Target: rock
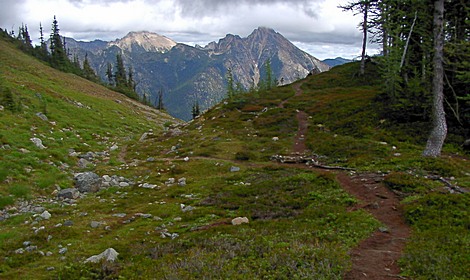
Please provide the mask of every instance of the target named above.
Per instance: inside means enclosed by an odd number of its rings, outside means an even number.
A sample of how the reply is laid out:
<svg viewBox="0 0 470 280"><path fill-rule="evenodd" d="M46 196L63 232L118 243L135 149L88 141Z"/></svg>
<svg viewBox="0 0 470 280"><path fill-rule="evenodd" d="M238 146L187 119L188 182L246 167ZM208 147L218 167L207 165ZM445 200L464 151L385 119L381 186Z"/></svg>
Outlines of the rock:
<svg viewBox="0 0 470 280"><path fill-rule="evenodd" d="M29 246L24 249L28 252L31 252L37 250L37 246Z"/></svg>
<svg viewBox="0 0 470 280"><path fill-rule="evenodd" d="M105 182L111 182L112 178L108 175L103 175L102 178Z"/></svg>
<svg viewBox="0 0 470 280"><path fill-rule="evenodd" d="M178 179L178 185L181 186L186 186L186 178L183 177L183 178Z"/></svg>
<svg viewBox="0 0 470 280"><path fill-rule="evenodd" d="M120 182L119 185L121 187L128 187L130 184L126 182Z"/></svg>
<svg viewBox="0 0 470 280"><path fill-rule="evenodd" d="M44 114L42 112L38 112L37 114L36 112L36 116L37 116L44 121L48 121L48 117Z"/></svg>
<svg viewBox="0 0 470 280"><path fill-rule="evenodd" d="M48 256L48 257L53 255L54 254L50 251L48 251L47 253L46 251L46 256Z"/></svg>
<svg viewBox="0 0 470 280"><path fill-rule="evenodd" d="M175 182L175 178L170 178L164 183L169 186L170 186L174 184Z"/></svg>
<svg viewBox="0 0 470 280"><path fill-rule="evenodd" d="M69 250L65 247L59 249L59 254L64 254Z"/></svg>
<svg viewBox="0 0 470 280"><path fill-rule="evenodd" d="M27 247L31 245L31 241L24 241L23 244L24 247Z"/></svg>
<svg viewBox="0 0 470 280"><path fill-rule="evenodd" d="M279 137L274 137L273 136L272 141L279 141Z"/></svg>
<svg viewBox="0 0 470 280"><path fill-rule="evenodd" d="M73 221L69 220L65 220L67 221L64 221L63 225L66 226L72 226L73 225Z"/></svg>
<svg viewBox="0 0 470 280"><path fill-rule="evenodd" d="M98 192L102 184L102 179L96 173L90 172L85 172L83 173L79 173L75 175L74 179L76 188L81 192Z"/></svg>
<svg viewBox="0 0 470 280"><path fill-rule="evenodd" d="M112 151L114 151L118 149L119 148L118 145L114 144L115 145L111 146L109 150Z"/></svg>
<svg viewBox="0 0 470 280"><path fill-rule="evenodd" d="M51 217L51 215L47 210L43 212L40 216L42 218L46 220L50 219Z"/></svg>
<svg viewBox="0 0 470 280"><path fill-rule="evenodd" d="M96 221L92 221L90 224L91 227L94 228L98 228L101 224L101 223Z"/></svg>
<svg viewBox="0 0 470 280"><path fill-rule="evenodd" d="M0 105L0 111L3 111L4 110L4 106Z"/></svg>
<svg viewBox="0 0 470 280"><path fill-rule="evenodd" d="M246 223L249 223L249 221L247 217L236 217L238 218L234 218L232 221L232 225L238 225Z"/></svg>
<svg viewBox="0 0 470 280"><path fill-rule="evenodd" d="M96 255L90 257L85 260L85 263L89 262L96 263L102 260L103 259L109 262L114 262L117 258L119 254L116 250L112 248L108 248L100 254Z"/></svg>
<svg viewBox="0 0 470 280"><path fill-rule="evenodd" d="M152 189L156 188L156 185L151 184L147 183L145 183L140 186L143 188Z"/></svg>
<svg viewBox="0 0 470 280"><path fill-rule="evenodd" d="M80 158L77 163L77 165L80 169L84 169L90 166L93 166L93 163L84 158Z"/></svg>
<svg viewBox="0 0 470 280"><path fill-rule="evenodd" d="M22 254L26 251L22 248L20 248L14 251L16 252L14 253L18 254Z"/></svg>
<svg viewBox="0 0 470 280"><path fill-rule="evenodd" d="M58 192L57 196L58 198L67 199L76 199L79 197L80 193L78 189L74 188L66 188L68 189L63 189Z"/></svg>
<svg viewBox="0 0 470 280"><path fill-rule="evenodd" d="M30 151L26 149L22 148L20 148L19 151L24 154L30 153Z"/></svg>
<svg viewBox="0 0 470 280"><path fill-rule="evenodd" d="M240 168L236 166L231 166L230 168L230 172L239 172L240 170Z"/></svg>
<svg viewBox="0 0 470 280"><path fill-rule="evenodd" d="M146 132L144 133L143 133L139 140L139 142L142 142L146 140L148 136L148 133Z"/></svg>
<svg viewBox="0 0 470 280"><path fill-rule="evenodd" d="M54 267L50 266L52 267L47 267L46 269L47 271L51 271L55 270L55 267Z"/></svg>
<svg viewBox="0 0 470 280"><path fill-rule="evenodd" d="M46 148L43 144L41 139L34 137L29 139L31 140L29 141L31 141L35 144L37 148L42 149L46 149Z"/></svg>
<svg viewBox="0 0 470 280"><path fill-rule="evenodd" d="M189 157L185 157L183 160L186 162L190 161L189 160Z"/></svg>
<svg viewBox="0 0 470 280"><path fill-rule="evenodd" d="M123 218L124 217L128 214L125 213L118 213L114 214L111 216L116 217Z"/></svg>
<svg viewBox="0 0 470 280"><path fill-rule="evenodd" d="M155 158L154 157L150 157L145 160L148 162L154 162L155 160Z"/></svg>
<svg viewBox="0 0 470 280"><path fill-rule="evenodd" d="M183 204L180 204L181 209L183 212L187 212L192 211L196 208L188 205L189 206L187 206Z"/></svg>

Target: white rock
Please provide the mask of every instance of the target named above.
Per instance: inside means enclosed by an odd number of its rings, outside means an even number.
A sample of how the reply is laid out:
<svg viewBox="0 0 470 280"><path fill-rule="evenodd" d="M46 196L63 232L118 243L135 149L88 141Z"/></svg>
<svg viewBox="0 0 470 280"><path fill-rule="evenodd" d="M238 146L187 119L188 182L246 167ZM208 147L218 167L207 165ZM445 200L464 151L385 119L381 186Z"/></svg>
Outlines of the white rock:
<svg viewBox="0 0 470 280"><path fill-rule="evenodd" d="M232 221L232 225L239 225L245 223L249 223L249 221L247 217L236 217L238 218L234 218Z"/></svg>
<svg viewBox="0 0 470 280"><path fill-rule="evenodd" d="M114 144L114 145L110 147L110 151L114 151L118 149L119 148L118 145Z"/></svg>
<svg viewBox="0 0 470 280"><path fill-rule="evenodd" d="M46 220L50 219L51 217L51 215L47 210L43 212L40 216L41 217Z"/></svg>
<svg viewBox="0 0 470 280"><path fill-rule="evenodd" d="M96 255L90 257L85 260L85 263L89 262L96 263L102 260L103 259L110 262L114 262L117 258L119 254L116 250L112 248L108 248L100 254Z"/></svg>
<svg viewBox="0 0 470 280"><path fill-rule="evenodd" d="M279 141L279 137L273 137L272 140L275 141Z"/></svg>
<svg viewBox="0 0 470 280"><path fill-rule="evenodd" d="M43 144L41 139L34 137L29 139L31 140L29 141L32 141L36 146L37 147L40 149L46 149L46 148Z"/></svg>

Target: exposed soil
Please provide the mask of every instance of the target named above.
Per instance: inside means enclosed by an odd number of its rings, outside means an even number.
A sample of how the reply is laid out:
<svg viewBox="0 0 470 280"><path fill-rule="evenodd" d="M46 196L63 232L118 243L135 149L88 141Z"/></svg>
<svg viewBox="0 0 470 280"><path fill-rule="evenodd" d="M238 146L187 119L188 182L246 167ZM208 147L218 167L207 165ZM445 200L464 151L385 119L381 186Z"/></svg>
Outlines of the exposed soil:
<svg viewBox="0 0 470 280"><path fill-rule="evenodd" d="M400 270L397 263L402 253L407 239L410 235L410 228L405 222L400 206L398 197L391 191L382 184L382 176L377 174L357 174L351 176L344 172L337 173L337 179L343 188L361 201L350 210L362 208L366 210L370 213L378 220L384 224L368 238L364 240L355 248L350 252L352 260L352 269L345 274L344 279L406 279L403 277L399 276Z"/></svg>
<svg viewBox="0 0 470 280"><path fill-rule="evenodd" d="M381 174L351 174L344 172L337 172L336 178L343 188L361 201L349 210L353 211L359 209L364 209L373 215L379 221L384 224L368 238L364 240L355 248L350 253L352 261L352 269L344 274L344 279L407 279L399 275L400 269L398 265L398 261L404 248L407 239L410 235L411 231L409 227L405 222L402 212L400 208L399 198L382 183L383 179ZM294 143L293 152L297 154L306 153L305 138L308 127L308 115L302 111L297 112L298 130ZM293 86L296 91L296 96L302 94L301 84L297 84ZM285 100L278 107L282 107L287 100Z"/></svg>

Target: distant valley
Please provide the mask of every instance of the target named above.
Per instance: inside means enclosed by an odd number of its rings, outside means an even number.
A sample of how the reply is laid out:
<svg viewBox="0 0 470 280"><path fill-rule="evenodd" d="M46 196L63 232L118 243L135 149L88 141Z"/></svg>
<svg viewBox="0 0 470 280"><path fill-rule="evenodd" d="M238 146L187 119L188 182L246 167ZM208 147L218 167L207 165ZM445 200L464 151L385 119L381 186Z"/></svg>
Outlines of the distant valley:
<svg viewBox="0 0 470 280"><path fill-rule="evenodd" d="M90 42L75 41L71 38L66 38L67 46L72 55L77 55L82 61L86 54L91 64L103 81L107 81L106 74L108 63L115 64L117 53L122 54L125 65L132 68L134 78L137 83L137 91L151 103L156 103L160 91L162 92L165 109L173 116L186 120L191 119L191 108L197 102L202 110L212 107L227 96L227 77L230 70L233 77L234 84L244 91L257 87L267 76L266 71L268 60L272 76L279 84L287 84L304 77L310 73L319 73L329 70L330 66L309 54L299 49L284 37L272 29L262 27L255 30L246 38L230 34L216 42L212 42L205 46L190 46L176 42L164 36L149 32L131 32L121 39L110 42L97 40Z"/></svg>

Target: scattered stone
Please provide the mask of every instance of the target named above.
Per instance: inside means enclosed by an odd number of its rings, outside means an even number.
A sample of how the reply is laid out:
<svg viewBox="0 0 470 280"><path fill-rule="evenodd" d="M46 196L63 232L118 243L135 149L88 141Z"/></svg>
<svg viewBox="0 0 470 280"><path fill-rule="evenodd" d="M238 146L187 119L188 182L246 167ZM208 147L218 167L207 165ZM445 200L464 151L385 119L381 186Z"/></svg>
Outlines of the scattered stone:
<svg viewBox="0 0 470 280"><path fill-rule="evenodd" d="M111 182L112 180L112 178L108 175L103 175L102 178L104 182Z"/></svg>
<svg viewBox="0 0 470 280"><path fill-rule="evenodd" d="M119 185L121 187L128 187L130 184L126 182L120 182Z"/></svg>
<svg viewBox="0 0 470 280"><path fill-rule="evenodd" d="M240 171L240 167L235 166L231 166L230 168L230 172L239 172Z"/></svg>
<svg viewBox="0 0 470 280"><path fill-rule="evenodd" d="M52 267L47 267L46 269L47 271L51 271L55 270L55 267L54 267L50 266Z"/></svg>
<svg viewBox="0 0 470 280"><path fill-rule="evenodd" d="M80 158L77 163L77 165L80 169L84 169L90 166L93 166L93 163L84 158Z"/></svg>
<svg viewBox="0 0 470 280"><path fill-rule="evenodd" d="M46 251L46 256L48 256L48 257L53 255L54 254L50 251L48 251L47 253Z"/></svg>
<svg viewBox="0 0 470 280"><path fill-rule="evenodd" d="M124 213L118 213L111 215L114 217L122 218L126 216L128 214Z"/></svg>
<svg viewBox="0 0 470 280"><path fill-rule="evenodd" d="M186 179L187 178L183 177L179 179L178 180L178 185L181 186L186 186Z"/></svg>
<svg viewBox="0 0 470 280"><path fill-rule="evenodd" d="M232 225L240 225L245 223L249 223L249 221L247 217L239 217L232 219Z"/></svg>
<svg viewBox="0 0 470 280"><path fill-rule="evenodd" d="M146 140L148 136L148 133L146 132L144 133L143 133L139 140L139 142L142 142Z"/></svg>
<svg viewBox="0 0 470 280"><path fill-rule="evenodd" d="M98 192L102 184L102 179L96 173L90 172L85 172L83 173L79 173L74 176L75 185L80 192Z"/></svg>
<svg viewBox="0 0 470 280"><path fill-rule="evenodd" d="M180 204L181 209L183 212L187 212L192 211L196 208L188 205L187 207L185 204Z"/></svg>
<svg viewBox="0 0 470 280"><path fill-rule="evenodd" d="M186 162L190 161L189 160L189 157L185 157L183 160Z"/></svg>
<svg viewBox="0 0 470 280"><path fill-rule="evenodd" d="M35 144L37 148L42 149L46 149L46 148L43 144L41 139L34 137L29 139L31 140L29 141L31 141Z"/></svg>
<svg viewBox="0 0 470 280"><path fill-rule="evenodd" d="M384 227L379 227L378 230L383 233L389 233L389 229L388 228L383 226Z"/></svg>
<svg viewBox="0 0 470 280"><path fill-rule="evenodd" d="M78 189L74 188L66 188L68 189L63 189L58 192L57 195L58 198L67 199L76 199L79 197L80 193Z"/></svg>
<svg viewBox="0 0 470 280"><path fill-rule="evenodd" d="M51 239L52 241L53 236L52 238L52 235L48 235L47 240L48 243Z"/></svg>
<svg viewBox="0 0 470 280"><path fill-rule="evenodd" d="M170 178L164 183L168 186L170 186L174 184L175 182L175 178Z"/></svg>
<svg viewBox="0 0 470 280"><path fill-rule="evenodd" d="M24 249L28 252L31 252L37 250L37 246L29 246Z"/></svg>
<svg viewBox="0 0 470 280"><path fill-rule="evenodd" d="M272 141L279 141L279 137L274 137L273 136Z"/></svg>
<svg viewBox="0 0 470 280"><path fill-rule="evenodd" d="M38 112L37 114L36 112L36 116L37 116L44 121L48 121L48 117L44 114L42 112Z"/></svg>
<svg viewBox="0 0 470 280"><path fill-rule="evenodd" d="M3 111L4 110L4 106L0 105L0 111Z"/></svg>
<svg viewBox="0 0 470 280"><path fill-rule="evenodd" d="M43 212L40 216L42 218L46 220L50 219L51 217L51 215L47 210Z"/></svg>
<svg viewBox="0 0 470 280"><path fill-rule="evenodd" d="M109 262L114 262L117 258L119 254L116 250L112 248L108 248L100 254L96 255L90 257L85 260L85 263L89 262L96 263L102 260L103 259Z"/></svg>
<svg viewBox="0 0 470 280"><path fill-rule="evenodd" d="M153 157L149 157L149 159L148 157L146 161L149 162L154 162L155 160L155 158Z"/></svg>
<svg viewBox="0 0 470 280"><path fill-rule="evenodd" d="M14 251L16 252L14 253L18 254L22 254L26 251L22 248L20 248Z"/></svg>
<svg viewBox="0 0 470 280"><path fill-rule="evenodd" d="M63 225L66 226L72 226L74 224L73 221L69 220L65 220L67 221L64 221Z"/></svg>
<svg viewBox="0 0 470 280"><path fill-rule="evenodd" d="M30 151L24 148L20 148L19 151L24 154L30 153Z"/></svg>
<svg viewBox="0 0 470 280"><path fill-rule="evenodd" d="M147 183L145 183L141 185L142 188L153 189L157 187L156 185Z"/></svg>
<svg viewBox="0 0 470 280"><path fill-rule="evenodd" d="M90 224L91 227L94 228L98 228L101 224L101 223L96 221L92 221Z"/></svg>
<svg viewBox="0 0 470 280"><path fill-rule="evenodd" d="M59 249L59 254L64 254L69 250L65 247Z"/></svg>
<svg viewBox="0 0 470 280"><path fill-rule="evenodd" d="M114 144L115 145L111 146L109 150L112 151L114 151L118 149L119 148L118 145Z"/></svg>
<svg viewBox="0 0 470 280"><path fill-rule="evenodd" d="M23 244L24 247L27 247L31 245L31 241L24 241Z"/></svg>

